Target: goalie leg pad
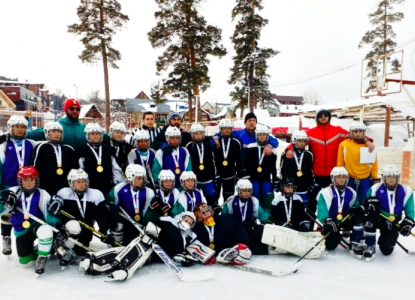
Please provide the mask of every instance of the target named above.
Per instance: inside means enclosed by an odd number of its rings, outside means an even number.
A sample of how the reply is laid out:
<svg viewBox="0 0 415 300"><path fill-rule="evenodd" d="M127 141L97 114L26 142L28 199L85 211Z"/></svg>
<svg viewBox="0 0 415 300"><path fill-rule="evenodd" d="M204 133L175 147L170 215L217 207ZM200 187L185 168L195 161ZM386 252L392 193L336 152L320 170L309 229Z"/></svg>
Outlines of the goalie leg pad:
<svg viewBox="0 0 415 300"><path fill-rule="evenodd" d="M191 255L196 258L201 262L204 264L213 256L215 255L215 251L206 246L196 239L193 243L186 247L186 251Z"/></svg>
<svg viewBox="0 0 415 300"><path fill-rule="evenodd" d="M301 257L302 256L319 241L322 237L320 233L312 233L314 232L303 233L287 228L275 225L265 225L263 234L261 242L270 246L276 247L280 249ZM305 258L318 258L322 256L325 250L325 243L321 242L318 246L313 249Z"/></svg>
<svg viewBox="0 0 415 300"><path fill-rule="evenodd" d="M122 251L124 247L115 247L96 252L88 252L85 259L79 263L79 271L84 273L87 275L99 275L106 272L111 271L113 267L111 263L118 254Z"/></svg>

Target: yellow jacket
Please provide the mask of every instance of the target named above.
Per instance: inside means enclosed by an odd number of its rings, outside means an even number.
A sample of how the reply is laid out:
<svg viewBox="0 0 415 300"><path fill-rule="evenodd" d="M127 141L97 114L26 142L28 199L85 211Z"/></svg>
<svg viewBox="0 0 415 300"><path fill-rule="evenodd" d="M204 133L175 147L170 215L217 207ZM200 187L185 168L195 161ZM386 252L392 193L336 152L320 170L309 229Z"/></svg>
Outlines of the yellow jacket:
<svg viewBox="0 0 415 300"><path fill-rule="evenodd" d="M340 143L338 150L337 161L337 166L341 167L345 167L348 172L350 177L361 180L366 178L370 176L373 180L378 178L378 166L377 157L374 163L370 164L360 164L360 148L367 146L364 144L360 144L356 143L353 139L349 139Z"/></svg>

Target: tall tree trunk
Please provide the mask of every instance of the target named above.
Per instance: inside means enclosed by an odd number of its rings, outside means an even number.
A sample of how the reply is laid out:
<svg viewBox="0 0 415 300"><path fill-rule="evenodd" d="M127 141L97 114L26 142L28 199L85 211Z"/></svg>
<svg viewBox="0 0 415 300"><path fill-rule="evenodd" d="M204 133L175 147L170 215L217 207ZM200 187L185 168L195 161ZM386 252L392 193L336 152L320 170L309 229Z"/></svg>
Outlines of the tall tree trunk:
<svg viewBox="0 0 415 300"><path fill-rule="evenodd" d="M198 80L195 76L193 79L193 93L195 101L195 117L197 113L198 114L198 118L194 118L198 120L198 122L201 122L200 105L199 91ZM192 43L190 46L190 52L191 66L194 70L196 67L196 62L194 45Z"/></svg>
<svg viewBox="0 0 415 300"><path fill-rule="evenodd" d="M109 88L108 67L107 58L106 47L104 41L105 40L101 40L102 55L103 61L104 74L105 96L105 105L106 109L105 118L106 118L105 123L105 128L106 132L109 132L110 120L110 95ZM104 16L103 5L104 0L100 0L100 28L104 28Z"/></svg>
<svg viewBox="0 0 415 300"><path fill-rule="evenodd" d="M250 87L249 91L250 95L249 97L250 101L249 106L249 111L252 112L253 112L254 107L256 107L256 98L255 100L252 96L252 86L254 82L254 71L255 63L253 63L249 71L249 87ZM252 18L256 17L255 16L255 0L252 0ZM254 53L255 51L255 40L254 38L251 42L251 53Z"/></svg>

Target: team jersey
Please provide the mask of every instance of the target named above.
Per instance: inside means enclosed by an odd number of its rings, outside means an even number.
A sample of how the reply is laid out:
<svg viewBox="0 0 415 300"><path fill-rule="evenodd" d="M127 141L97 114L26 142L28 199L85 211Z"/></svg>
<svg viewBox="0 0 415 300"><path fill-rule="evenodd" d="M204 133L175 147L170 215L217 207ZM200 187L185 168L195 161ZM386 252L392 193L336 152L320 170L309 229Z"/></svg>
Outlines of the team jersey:
<svg viewBox="0 0 415 300"><path fill-rule="evenodd" d="M182 191L179 196L179 198L172 210L172 215L174 216L184 211L188 211L193 212L196 207L200 204L203 203L207 203L202 190L198 190L196 189L192 192Z"/></svg>
<svg viewBox="0 0 415 300"><path fill-rule="evenodd" d="M277 192L275 196L274 200L272 201L271 212L272 219L275 224L280 226L288 222L292 224L292 229L296 230L300 230L299 224L303 221L307 219L304 212L305 208L301 197L295 194L288 200L281 192ZM287 220L290 219L290 221Z"/></svg>
<svg viewBox="0 0 415 300"><path fill-rule="evenodd" d="M341 210L341 214L344 218L348 214L351 208L359 206L359 203L357 199L356 192L351 188L346 186L344 191L340 194L334 186L330 185L329 187L322 189L319 193L317 197L317 214L319 222L323 222L329 217L336 221L337 223L341 223L341 220L337 220L337 216Z"/></svg>
<svg viewBox="0 0 415 300"><path fill-rule="evenodd" d="M160 190L157 191L157 196L158 196L162 199L164 203L166 203L170 205L170 207L174 207L174 206L178 200L180 195L180 193L177 188L173 188L170 192L165 195L164 191Z"/></svg>
<svg viewBox="0 0 415 300"><path fill-rule="evenodd" d="M269 214L264 210L263 210L259 204L259 200L255 197L251 197L246 201L241 201L239 197L235 195L228 198L226 205L222 209L222 214L230 214L235 216L239 221L244 222L254 222L258 220L263 223L267 222L269 218Z"/></svg>

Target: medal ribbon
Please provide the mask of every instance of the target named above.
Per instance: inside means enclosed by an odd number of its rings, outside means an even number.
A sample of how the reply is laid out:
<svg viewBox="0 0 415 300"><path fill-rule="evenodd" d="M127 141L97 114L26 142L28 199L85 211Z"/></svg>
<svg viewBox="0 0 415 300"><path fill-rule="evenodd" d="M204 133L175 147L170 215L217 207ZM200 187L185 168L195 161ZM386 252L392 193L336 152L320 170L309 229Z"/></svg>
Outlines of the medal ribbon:
<svg viewBox="0 0 415 300"><path fill-rule="evenodd" d="M396 188L394 192L393 190L393 195L392 193L388 193L388 201L390 214L392 215L394 214L395 202L396 204L395 200L396 194Z"/></svg>
<svg viewBox="0 0 415 300"><path fill-rule="evenodd" d="M30 213L30 209L32 197L33 197L34 193L32 193L27 199L26 197L23 192L22 195L22 206L24 213L25 218L27 215L27 213ZM26 205L27 202L27 207Z"/></svg>
<svg viewBox="0 0 415 300"><path fill-rule="evenodd" d="M147 151L143 153L147 154L146 158L144 160L140 153L138 153L139 159L140 157L141 165L145 168L146 168L149 160L149 153L148 149ZM147 158L148 156L148 160Z"/></svg>
<svg viewBox="0 0 415 300"><path fill-rule="evenodd" d="M343 207L344 203L344 196L345 192L342 193L342 196L340 196L338 191L337 188L334 187L334 189L336 193L338 205L338 213L341 214L342 212Z"/></svg>
<svg viewBox="0 0 415 300"><path fill-rule="evenodd" d="M180 154L179 152L180 148L173 150L172 156L174 160L176 167L177 168L179 168L179 154ZM177 156L173 153L176 151Z"/></svg>
<svg viewBox="0 0 415 300"><path fill-rule="evenodd" d="M229 152L230 146L230 139L228 139L228 143L225 147L224 139L223 137L221 141L222 145L222 148L224 160L226 160Z"/></svg>
<svg viewBox="0 0 415 300"><path fill-rule="evenodd" d="M292 205L293 197L290 197L290 199L289 210L287 207L287 201L288 201L285 197L284 202L284 206L287 219L287 223L289 219L291 220L292 209Z"/></svg>
<svg viewBox="0 0 415 300"><path fill-rule="evenodd" d="M62 166L62 156L61 147L60 145L54 146L52 145L54 150L57 162L57 164L58 168Z"/></svg>
<svg viewBox="0 0 415 300"><path fill-rule="evenodd" d="M196 205L196 197L194 191L193 194L193 198L187 191L186 193L191 200L188 200L188 206L190 206L191 206L189 210L189 207L188 207L188 211L193 211Z"/></svg>
<svg viewBox="0 0 415 300"><path fill-rule="evenodd" d="M196 145L198 152L200 162L201 166L203 164L204 150L204 145L202 144L199 145L201 146L200 149L198 144L196 144Z"/></svg>
<svg viewBox="0 0 415 300"><path fill-rule="evenodd" d="M211 226L209 229L209 226L205 225L204 225L209 235L209 237L210 243L214 243L214 226Z"/></svg>
<svg viewBox="0 0 415 300"><path fill-rule="evenodd" d="M21 151L22 154L20 155L17 144L16 143L14 139L11 139L14 145L15 151L16 151L16 155L18 160L19 166L20 167L24 166L25 150L25 140L22 141Z"/></svg>
<svg viewBox="0 0 415 300"><path fill-rule="evenodd" d="M247 203L243 203L240 199L239 202L239 207L241 212L242 222L244 222L246 218L247 210L248 210L247 208L248 204Z"/></svg>
<svg viewBox="0 0 415 300"><path fill-rule="evenodd" d="M83 200L83 210L80 203L80 200L76 195L76 199L79 210L83 218L85 218L86 205L85 194L84 194L83 198L81 200Z"/></svg>
<svg viewBox="0 0 415 300"><path fill-rule="evenodd" d="M133 201L134 209L138 211L138 215L140 211L139 202L139 189L136 193L132 187L130 188L131 192Z"/></svg>
<svg viewBox="0 0 415 300"><path fill-rule="evenodd" d="M118 157L120 148L119 146L115 146L116 148L116 157ZM110 140L111 145L114 149L114 144L112 140Z"/></svg>
<svg viewBox="0 0 415 300"><path fill-rule="evenodd" d="M264 156L264 152L263 151L261 156L261 148L262 147L258 146L258 152L259 162L259 166L261 166Z"/></svg>
<svg viewBox="0 0 415 300"><path fill-rule="evenodd" d="M302 163L304 155L305 152L302 152L300 157L300 161L298 161L298 157L297 157L296 153L294 153L294 157L298 170L301 170Z"/></svg>
<svg viewBox="0 0 415 300"><path fill-rule="evenodd" d="M102 145L99 146L99 154L98 156L94 148L89 145L90 144L87 144L91 149L93 153L97 160L98 165L101 165L102 161Z"/></svg>

